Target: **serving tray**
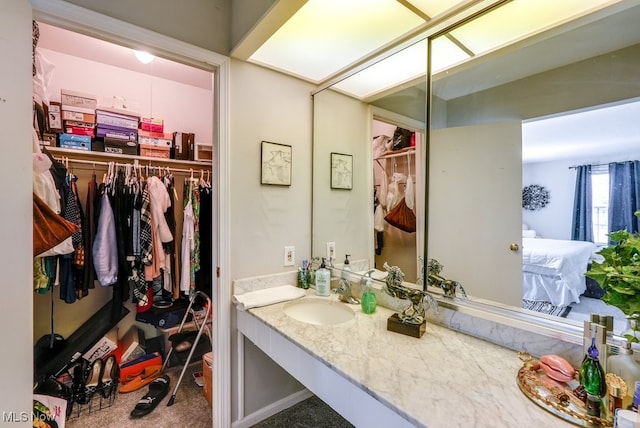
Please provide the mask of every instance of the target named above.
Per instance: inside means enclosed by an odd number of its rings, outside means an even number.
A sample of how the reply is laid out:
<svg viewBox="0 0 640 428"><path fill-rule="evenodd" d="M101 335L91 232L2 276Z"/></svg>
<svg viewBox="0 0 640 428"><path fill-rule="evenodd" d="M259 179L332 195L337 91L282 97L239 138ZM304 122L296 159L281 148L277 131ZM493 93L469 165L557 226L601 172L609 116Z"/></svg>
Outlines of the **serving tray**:
<svg viewBox="0 0 640 428"><path fill-rule="evenodd" d="M524 363L517 373L517 380L519 388L531 401L553 414L575 425L585 427L613 427L613 417L604 416L598 417L587 414L585 403L573 394L573 388L580 384L576 381L566 383L558 382L548 377L539 367L539 362L526 352L520 352L519 357Z"/></svg>

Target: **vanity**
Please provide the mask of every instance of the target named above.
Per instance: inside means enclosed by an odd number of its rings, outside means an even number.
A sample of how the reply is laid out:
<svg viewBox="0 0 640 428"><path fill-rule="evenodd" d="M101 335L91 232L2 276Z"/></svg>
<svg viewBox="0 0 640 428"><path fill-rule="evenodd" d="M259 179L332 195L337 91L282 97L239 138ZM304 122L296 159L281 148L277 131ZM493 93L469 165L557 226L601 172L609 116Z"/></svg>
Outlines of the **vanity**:
<svg viewBox="0 0 640 428"><path fill-rule="evenodd" d="M516 352L481 339L429 322L424 336L419 339L387 331L386 324L393 311L380 305L372 315L363 314L359 306L339 302L335 293L328 297L317 297L309 289L306 296L293 302L322 299L336 305L345 305L354 311L352 319L331 325L316 325L294 319L285 313L290 301L246 310L236 310L238 330L247 338L307 388L356 426L431 427L551 427L573 426L550 413L530 401L518 388L516 377L522 364Z"/></svg>

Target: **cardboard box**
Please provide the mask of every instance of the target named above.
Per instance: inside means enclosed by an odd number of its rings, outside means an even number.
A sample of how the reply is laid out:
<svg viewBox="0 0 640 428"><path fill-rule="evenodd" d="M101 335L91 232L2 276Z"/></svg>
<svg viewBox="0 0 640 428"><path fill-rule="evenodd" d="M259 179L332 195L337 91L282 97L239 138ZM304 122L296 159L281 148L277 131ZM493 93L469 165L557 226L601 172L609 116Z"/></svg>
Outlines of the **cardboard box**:
<svg viewBox="0 0 640 428"><path fill-rule="evenodd" d="M212 403L212 396L213 364L213 356L212 352L208 352L202 356L202 369L204 380L203 389L203 393L208 402L211 407Z"/></svg>
<svg viewBox="0 0 640 428"><path fill-rule="evenodd" d="M104 143L104 152L107 153L127 155L138 155L139 151L139 147L136 141L129 140L125 140L117 139L107 137L103 139Z"/></svg>
<svg viewBox="0 0 640 428"><path fill-rule="evenodd" d="M54 133L58 133L62 132L61 104L56 102L50 102L48 109L48 123L49 131Z"/></svg>
<svg viewBox="0 0 640 428"><path fill-rule="evenodd" d="M149 131L139 130L138 135L138 140L141 146L145 146L160 147L170 149L173 147L173 135L168 133L158 133Z"/></svg>
<svg viewBox="0 0 640 428"><path fill-rule="evenodd" d="M68 134L81 135L86 135L92 137L94 136L94 129L93 125L82 123L84 122L65 121L64 128L64 132Z"/></svg>
<svg viewBox="0 0 640 428"><path fill-rule="evenodd" d="M140 119L140 130L162 133L164 132L164 124L162 119L150 118L144 118L144 117Z"/></svg>
<svg viewBox="0 0 640 428"><path fill-rule="evenodd" d="M65 106L73 107L81 109L86 109L95 110L97 106L97 98L95 95L72 91L67 89L61 89L61 104ZM84 110L76 110L72 108L71 110L80 111Z"/></svg>
<svg viewBox="0 0 640 428"><path fill-rule="evenodd" d="M194 156L192 153L192 149L194 145L195 135L194 133L180 132L173 132L173 141L174 153L173 158L180 160L193 160Z"/></svg>
<svg viewBox="0 0 640 428"><path fill-rule="evenodd" d="M55 147L57 144L57 138L56 134L48 133L44 133L41 141L44 146L48 146Z"/></svg>
<svg viewBox="0 0 640 428"><path fill-rule="evenodd" d="M140 144L139 148L140 156L166 159L170 159L170 147L165 147L149 146Z"/></svg>
<svg viewBox="0 0 640 428"><path fill-rule="evenodd" d="M137 117L109 111L105 110L97 109L96 112L96 121L98 125L105 125L113 127L116 127L133 130L137 131L138 127L139 118Z"/></svg>
<svg viewBox="0 0 640 428"><path fill-rule="evenodd" d="M131 326L120 340L118 345L121 349L122 352L120 361L125 362L138 357L141 355L138 349L142 350L142 354L144 354L144 338L145 340L144 332L139 328L135 326Z"/></svg>
<svg viewBox="0 0 640 428"><path fill-rule="evenodd" d="M89 151L91 150L91 143L92 139L91 136L70 134L66 133L62 133L59 138L60 140L60 147L65 148Z"/></svg>
<svg viewBox="0 0 640 428"><path fill-rule="evenodd" d="M96 137L117 139L122 140L128 140L137 141L137 131L130 129L99 124L96 129Z"/></svg>
<svg viewBox="0 0 640 428"><path fill-rule="evenodd" d="M109 354L116 350L117 346L118 329L114 327L83 354L83 358L91 363L99 358L103 358Z"/></svg>
<svg viewBox="0 0 640 428"><path fill-rule="evenodd" d="M195 151L194 160L199 161L212 161L213 157L213 149L211 144L195 143Z"/></svg>
<svg viewBox="0 0 640 428"><path fill-rule="evenodd" d="M86 113L73 110L66 110L62 105L61 112L62 120L68 120L89 123L95 123L96 119L95 113Z"/></svg>

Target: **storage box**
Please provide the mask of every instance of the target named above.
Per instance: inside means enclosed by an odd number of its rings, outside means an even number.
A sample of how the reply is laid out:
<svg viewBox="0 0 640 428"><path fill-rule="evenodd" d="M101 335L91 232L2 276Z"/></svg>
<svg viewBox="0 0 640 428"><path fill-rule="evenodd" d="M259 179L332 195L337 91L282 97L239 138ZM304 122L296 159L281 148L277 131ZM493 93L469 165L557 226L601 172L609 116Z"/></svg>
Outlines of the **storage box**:
<svg viewBox="0 0 640 428"><path fill-rule="evenodd" d="M50 102L48 109L48 127L50 132L57 133L62 132L62 126L61 107L60 103L54 102Z"/></svg>
<svg viewBox="0 0 640 428"><path fill-rule="evenodd" d="M98 109L96 112L96 120L97 124L110 126L133 130L137 131L138 127L139 118L137 117L109 111L105 110Z"/></svg>
<svg viewBox="0 0 640 428"><path fill-rule="evenodd" d="M78 92L73 91L66 89L61 89L61 104L64 106L73 107L81 109L75 111L84 111L84 109L91 110L95 110L97 106L97 97L94 95ZM73 108L70 110L74 110Z"/></svg>
<svg viewBox="0 0 640 428"><path fill-rule="evenodd" d="M64 126L64 132L69 134L80 135L86 135L92 137L94 136L94 128L92 124L82 122L70 121L65 121Z"/></svg>
<svg viewBox="0 0 640 428"><path fill-rule="evenodd" d="M169 133L158 133L149 131L139 130L138 135L138 140L141 146L161 147L169 150L173 145L173 135Z"/></svg>
<svg viewBox="0 0 640 428"><path fill-rule="evenodd" d="M88 113L72 110L65 109L62 105L61 112L62 120L68 120L89 123L95 123L96 119L95 113Z"/></svg>
<svg viewBox="0 0 640 428"><path fill-rule="evenodd" d="M139 151L138 144L136 141L116 139L107 137L103 139L104 143L104 152L107 153L129 155L138 155Z"/></svg>
<svg viewBox="0 0 640 428"><path fill-rule="evenodd" d="M204 381L203 388L203 393L209 404L212 405L212 391L213 369L213 356L212 352L208 352L202 356L202 369Z"/></svg>
<svg viewBox="0 0 640 428"><path fill-rule="evenodd" d="M130 129L99 124L96 129L96 137L106 138L110 138L122 140L137 140L137 131Z"/></svg>
<svg viewBox="0 0 640 428"><path fill-rule="evenodd" d="M150 118L146 118L142 117L140 121L140 130L162 133L164 132L164 125L162 119Z"/></svg>
<svg viewBox="0 0 640 428"><path fill-rule="evenodd" d="M170 147L161 147L144 145L140 144L139 147L140 156L150 157L155 158L170 159Z"/></svg>
<svg viewBox="0 0 640 428"><path fill-rule="evenodd" d="M212 161L213 157L213 149L211 144L195 143L195 151L194 160L199 161Z"/></svg>
<svg viewBox="0 0 640 428"><path fill-rule="evenodd" d="M90 136L82 135L78 135L72 134L64 133L60 135L60 147L65 148L89 151L91 150L91 142L92 140Z"/></svg>
<svg viewBox="0 0 640 428"><path fill-rule="evenodd" d="M174 154L173 158L180 160L193 160L192 148L193 148L195 136L194 133L180 132L173 132L173 138Z"/></svg>
<svg viewBox="0 0 640 428"><path fill-rule="evenodd" d="M112 352L117 348L117 343L118 331L117 327L115 327L111 330L100 339L81 356L91 363L95 360L99 358L103 358Z"/></svg>

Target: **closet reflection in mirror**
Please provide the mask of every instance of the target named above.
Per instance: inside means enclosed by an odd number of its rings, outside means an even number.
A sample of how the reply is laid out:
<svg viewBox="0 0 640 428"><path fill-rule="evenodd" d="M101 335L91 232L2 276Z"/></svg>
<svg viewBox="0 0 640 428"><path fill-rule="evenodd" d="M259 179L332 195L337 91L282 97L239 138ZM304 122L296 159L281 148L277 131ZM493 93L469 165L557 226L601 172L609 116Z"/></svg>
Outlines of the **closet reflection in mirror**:
<svg viewBox="0 0 640 428"><path fill-rule="evenodd" d="M349 93L349 78L332 88L314 94L313 199L312 251L314 255L325 255L326 242L336 242L337 262L341 264L345 254L350 254L352 260L367 260L368 267L382 269L385 261L402 269L408 282L416 282L418 273L418 255L422 254L424 227L424 192L423 169L419 154L424 146L424 122L414 118L424 116L426 95L424 76L410 77L400 90L370 91L363 100ZM329 166L330 152L353 153L353 188L349 193L330 188ZM400 136L404 130L406 138Z"/></svg>
<svg viewBox="0 0 640 428"><path fill-rule="evenodd" d="M581 210L592 212L591 221L582 225L583 230L597 230L593 235L573 233L576 223L576 165L592 165L592 183L597 183L600 171L607 172L609 163L640 159L637 99L640 95L640 30L635 24L640 16L640 7L623 2L614 8L610 7L503 48L479 55L474 59L438 72L433 77L430 146L430 198L428 254L446 265L448 275L460 281L473 297L580 321L592 312L617 315L616 333L627 327L621 312L600 300L601 290L583 276L599 247L606 244L606 232L620 228L620 224L610 230L606 220L607 206L617 206L620 195L595 185L588 191L593 203ZM530 185L541 185L551 194L548 204L539 210L531 211L522 209L522 188ZM463 26L448 34L464 44L466 32ZM512 242L518 245L519 251L510 250Z"/></svg>

